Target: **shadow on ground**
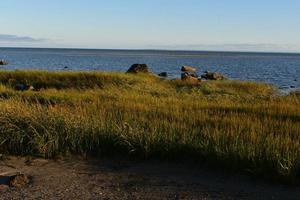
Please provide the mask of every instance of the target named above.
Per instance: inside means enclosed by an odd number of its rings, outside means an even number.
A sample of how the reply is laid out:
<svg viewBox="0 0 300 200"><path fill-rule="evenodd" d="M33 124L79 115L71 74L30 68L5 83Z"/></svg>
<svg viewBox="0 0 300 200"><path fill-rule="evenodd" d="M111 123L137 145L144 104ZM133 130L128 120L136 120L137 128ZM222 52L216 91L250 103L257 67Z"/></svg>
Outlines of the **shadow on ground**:
<svg viewBox="0 0 300 200"><path fill-rule="evenodd" d="M51 160L10 157L4 161L0 161L0 174L17 172L21 172L33 178L29 185L19 188L12 188L6 187L2 190L0 199L152 199L260 199L300 199L300 187L292 188L280 185L271 185L267 183L259 182L253 180L245 176L239 175L229 175L185 164L171 163L164 163L156 161L145 161L141 162L118 159L104 159L98 160L92 159L72 158L57 160ZM8 176L2 176L0 179L0 185L7 181Z"/></svg>

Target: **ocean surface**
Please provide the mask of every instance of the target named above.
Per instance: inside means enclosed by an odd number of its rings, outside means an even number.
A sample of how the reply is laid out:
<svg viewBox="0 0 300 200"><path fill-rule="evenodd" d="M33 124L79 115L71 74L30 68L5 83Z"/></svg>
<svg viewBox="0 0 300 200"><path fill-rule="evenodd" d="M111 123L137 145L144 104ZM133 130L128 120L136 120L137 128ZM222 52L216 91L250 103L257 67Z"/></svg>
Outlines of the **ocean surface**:
<svg viewBox="0 0 300 200"><path fill-rule="evenodd" d="M146 50L98 50L76 49L44 49L22 48L0 48L0 59L4 59L8 61L9 65L3 66L1 70L25 70L30 69L51 70L70 70L79 71L83 70L116 71L120 71L125 72L133 63L145 63L150 67L153 72L158 73L165 71L169 73L169 77L174 78L180 76L180 69L182 65L190 65L198 68L198 75L207 70L221 72L231 79L248 80L270 83L284 90L295 90L300 89L300 54L268 53L253 53L231 52L214 52L192 51L168 51ZM68 69L63 68L68 65Z"/></svg>

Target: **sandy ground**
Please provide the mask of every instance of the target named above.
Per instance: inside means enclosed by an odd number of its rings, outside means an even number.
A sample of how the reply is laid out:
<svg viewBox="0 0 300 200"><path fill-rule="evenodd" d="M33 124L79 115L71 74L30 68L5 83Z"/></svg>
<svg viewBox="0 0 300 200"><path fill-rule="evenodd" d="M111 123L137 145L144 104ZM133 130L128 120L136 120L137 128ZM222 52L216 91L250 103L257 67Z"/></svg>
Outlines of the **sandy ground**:
<svg viewBox="0 0 300 200"><path fill-rule="evenodd" d="M70 158L56 161L52 160L20 158L18 157L10 157L0 162L0 195L0 199L109 199L147 199L151 200L160 199L265 199L300 199L300 187L295 187L291 188L279 185L272 185L254 180L242 175L226 175L226 174L196 167L187 166L187 164L163 163L155 161L145 161L141 162L133 161L124 161L119 159L87 160L79 158ZM30 184L20 188L11 188L4 184L6 178L4 174L11 174L16 172L22 172L30 177Z"/></svg>

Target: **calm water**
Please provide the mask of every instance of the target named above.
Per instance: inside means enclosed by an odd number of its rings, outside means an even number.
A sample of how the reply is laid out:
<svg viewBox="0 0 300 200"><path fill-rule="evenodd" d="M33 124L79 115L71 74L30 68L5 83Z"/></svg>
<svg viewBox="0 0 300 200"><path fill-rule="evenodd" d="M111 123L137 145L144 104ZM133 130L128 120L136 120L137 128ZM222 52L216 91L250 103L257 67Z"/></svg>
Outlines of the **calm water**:
<svg viewBox="0 0 300 200"><path fill-rule="evenodd" d="M176 77L180 75L180 69L182 65L189 65L197 67L200 75L205 70L222 72L231 79L248 80L252 80L274 84L280 88L288 90L292 88L300 89L300 54L244 53L214 52L168 51L153 51L147 50L143 51L135 50L90 50L68 49L32 49L10 48L0 48L0 58L9 61L9 65L2 67L6 70L25 69L60 70L64 70L64 66L68 66L70 70L84 70L119 71L126 71L133 63L145 63L149 65L154 72L158 73L163 71L167 71L171 77Z"/></svg>

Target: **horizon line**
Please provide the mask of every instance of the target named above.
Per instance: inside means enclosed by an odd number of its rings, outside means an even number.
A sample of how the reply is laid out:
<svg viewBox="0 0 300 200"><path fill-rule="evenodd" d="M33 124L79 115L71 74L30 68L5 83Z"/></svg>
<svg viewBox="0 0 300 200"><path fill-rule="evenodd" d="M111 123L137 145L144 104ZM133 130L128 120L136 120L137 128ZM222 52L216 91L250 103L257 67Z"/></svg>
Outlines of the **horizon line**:
<svg viewBox="0 0 300 200"><path fill-rule="evenodd" d="M178 52L182 51L191 52L202 52L231 53L253 53L272 54L300 54L300 51L258 51L250 51L242 50L243 51L235 50L199 50L191 49L193 50L181 49L177 49L157 48L97 48L77 47L21 47L23 46L18 47L0 46L0 49L49 49L53 49L72 50L97 50L126 51L169 51Z"/></svg>

